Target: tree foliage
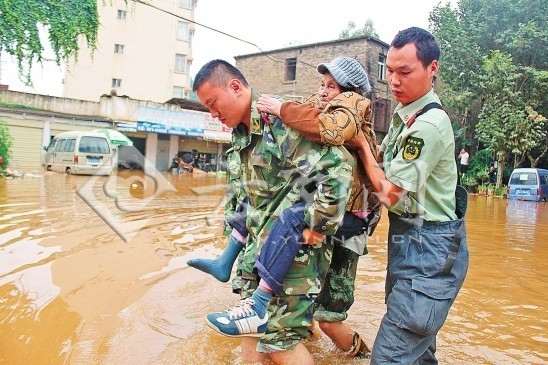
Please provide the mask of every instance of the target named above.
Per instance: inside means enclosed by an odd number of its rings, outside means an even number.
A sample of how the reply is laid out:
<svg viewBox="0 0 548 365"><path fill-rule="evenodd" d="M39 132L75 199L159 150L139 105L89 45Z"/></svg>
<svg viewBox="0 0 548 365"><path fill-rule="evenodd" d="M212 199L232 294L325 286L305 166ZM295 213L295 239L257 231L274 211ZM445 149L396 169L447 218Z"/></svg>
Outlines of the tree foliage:
<svg viewBox="0 0 548 365"><path fill-rule="evenodd" d="M449 4L436 6L430 15L430 28L439 41L442 52L440 63L440 77L445 87L442 93L443 102L460 116L460 126L468 126L467 132L478 139L503 158L507 155L514 155L514 161L524 161L521 157L527 155L531 161L539 161L538 157L546 154L548 146L546 117L548 113L548 102L546 96L548 89L548 9L544 0L461 0L454 10Z"/></svg>
<svg viewBox="0 0 548 365"><path fill-rule="evenodd" d="M356 29L356 24L352 21L350 21L345 29L339 33L339 39L346 39L350 38L363 36L367 36L375 38L379 38L379 37L375 29L373 21L371 19L367 19L363 27L359 29Z"/></svg>
<svg viewBox="0 0 548 365"><path fill-rule="evenodd" d="M97 32L99 23L97 8L97 0L5 0L0 2L0 48L15 57L20 72L26 82L30 84L30 67L33 62L44 62L43 53L44 48L39 33L39 25L44 26L48 32L49 40L55 55L55 61L59 64L63 60L76 56L79 49L79 41L82 36L93 50L97 40Z"/></svg>
<svg viewBox="0 0 548 365"><path fill-rule="evenodd" d="M542 142L545 137L545 129L546 119L526 103L518 89L517 80L522 77L517 68L512 62L511 57L499 51L493 51L490 57L486 58L483 65L484 74L480 78L480 84L484 91L485 99L483 107L479 115L479 122L475 128L479 139L484 142L495 151L508 151L520 155Z"/></svg>
<svg viewBox="0 0 548 365"><path fill-rule="evenodd" d="M2 158L2 162L0 165L0 173L9 165L9 161L11 156L11 151L12 139L8 129L6 123L0 120L0 155Z"/></svg>

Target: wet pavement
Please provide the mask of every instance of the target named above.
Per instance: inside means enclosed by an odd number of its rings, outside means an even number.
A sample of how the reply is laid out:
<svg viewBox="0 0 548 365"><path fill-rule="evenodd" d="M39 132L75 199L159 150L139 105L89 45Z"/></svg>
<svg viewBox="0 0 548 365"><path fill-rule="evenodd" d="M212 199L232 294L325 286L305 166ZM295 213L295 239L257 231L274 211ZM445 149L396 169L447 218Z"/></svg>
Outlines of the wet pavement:
<svg viewBox="0 0 548 365"><path fill-rule="evenodd" d="M207 312L224 309L239 299L231 292L229 283L222 283L186 265L188 258L213 257L222 252L226 239L222 236L224 176L200 174L164 175L154 181L145 175L123 172L113 179L47 173L43 176L0 181L0 364L240 364L239 341L216 334L206 326L203 317ZM438 340L438 359L446 364L548 364L548 286L548 204L516 201L484 196L471 196L467 217L468 239L471 255L469 274ZM372 344L383 314L387 220L384 216L369 244L369 254L360 260L355 301L347 321ZM318 364L344 364L357 363L344 358L324 335L305 341Z"/></svg>

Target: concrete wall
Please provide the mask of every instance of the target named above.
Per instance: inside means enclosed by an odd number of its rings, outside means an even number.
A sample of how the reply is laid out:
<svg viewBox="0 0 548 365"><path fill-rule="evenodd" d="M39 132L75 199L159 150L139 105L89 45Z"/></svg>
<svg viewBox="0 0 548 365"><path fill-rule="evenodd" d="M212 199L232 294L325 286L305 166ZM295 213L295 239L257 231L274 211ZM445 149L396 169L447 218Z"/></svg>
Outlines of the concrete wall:
<svg viewBox="0 0 548 365"><path fill-rule="evenodd" d="M38 110L43 111L66 114L77 116L85 116L91 118L100 118L115 121L121 121L136 122L138 118L137 113L139 106L145 106L176 111L180 111L181 107L174 104L167 104L148 101L136 100L128 97L112 96L104 96L97 102L65 98L34 94L5 90L0 90L0 102L15 106L19 105Z"/></svg>
<svg viewBox="0 0 548 365"><path fill-rule="evenodd" d="M100 116L100 103L81 100L69 99L58 97L4 90L0 90L0 102L13 105L19 105L34 109L59 113L92 116Z"/></svg>

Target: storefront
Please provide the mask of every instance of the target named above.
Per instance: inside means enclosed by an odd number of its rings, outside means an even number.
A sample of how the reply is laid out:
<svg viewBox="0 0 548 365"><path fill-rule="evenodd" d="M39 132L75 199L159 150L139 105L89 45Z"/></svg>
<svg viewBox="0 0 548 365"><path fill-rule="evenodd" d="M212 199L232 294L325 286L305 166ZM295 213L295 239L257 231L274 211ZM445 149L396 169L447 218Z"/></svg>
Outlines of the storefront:
<svg viewBox="0 0 548 365"><path fill-rule="evenodd" d="M119 123L117 129L129 135L146 135L146 144L143 153L147 159L155 169L162 171L168 170L174 157L190 152L195 160L196 167L207 171L218 171L222 165L219 157L228 149L222 145L228 145L231 140L231 130L226 128L218 119L213 119L209 113L200 111L181 109L176 110L158 107L144 106L138 106L138 121L134 123Z"/></svg>
<svg viewBox="0 0 548 365"><path fill-rule="evenodd" d="M116 129L131 138L134 145L127 149L128 155L134 156L141 168L149 167L162 171L168 170L174 157L186 152L191 153L202 168L207 171L216 171L223 167L220 157L227 150L231 140L231 131L214 118L198 103L183 98L163 104L120 97L103 97L99 103L15 92L5 91L0 94L4 103L12 105L26 105L26 108L0 108L0 119L5 122L13 140L10 163L12 168L28 171L37 171L42 169L42 156L52 137L64 131L90 131L103 128ZM120 147L118 157L123 154L124 147Z"/></svg>

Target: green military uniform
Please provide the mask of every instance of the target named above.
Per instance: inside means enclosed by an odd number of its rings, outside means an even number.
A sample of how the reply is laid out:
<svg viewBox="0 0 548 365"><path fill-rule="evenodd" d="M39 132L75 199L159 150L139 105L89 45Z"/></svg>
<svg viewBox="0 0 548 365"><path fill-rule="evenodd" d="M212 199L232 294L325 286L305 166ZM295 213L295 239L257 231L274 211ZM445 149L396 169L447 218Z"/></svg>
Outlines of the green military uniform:
<svg viewBox="0 0 548 365"><path fill-rule="evenodd" d="M235 192L248 196L247 225L249 232L244 250L243 260L239 266L242 272L242 297L250 297L257 285L253 267L262 245L275 221L283 211L300 201L309 199L304 221L313 230L326 235L334 234L344 213L351 179L353 160L345 149L318 145L307 140L276 118L271 125L264 122L256 110L257 96L254 92L251 111L250 132L241 124L233 130L233 147L228 154L229 184L238 187ZM328 243L314 246L303 246L299 251L286 277L282 294L272 300L269 309L270 320L267 332L260 341L258 350L262 352L280 351L293 349L301 339L308 336L312 320L312 307L314 299L319 292L331 259L332 246ZM306 193L311 182L317 182L317 191Z"/></svg>
<svg viewBox="0 0 548 365"><path fill-rule="evenodd" d="M438 97L432 90L418 100L406 106L398 105L395 110L389 130L381 145L380 150L384 157L383 162L387 179L396 185L408 191L408 195L388 209L392 212L401 215L405 212L420 215L425 221L446 221L456 219L454 194L455 190L457 173L454 158L454 137L450 121L446 113L439 109L433 109L422 115L408 128L407 123L426 105L432 102L441 103Z"/></svg>
<svg viewBox="0 0 548 365"><path fill-rule="evenodd" d="M465 279L469 261L464 218L455 213L457 172L454 156L454 138L449 118L443 110L434 108L422 113L422 108L431 103L440 103L437 95L431 90L422 97L406 106L397 105L389 131L381 146L384 155L384 166L387 180L409 192L398 203L389 208L388 256L385 289L387 309L378 330L371 357L371 364L400 363L437 363L435 356L436 338Z"/></svg>

